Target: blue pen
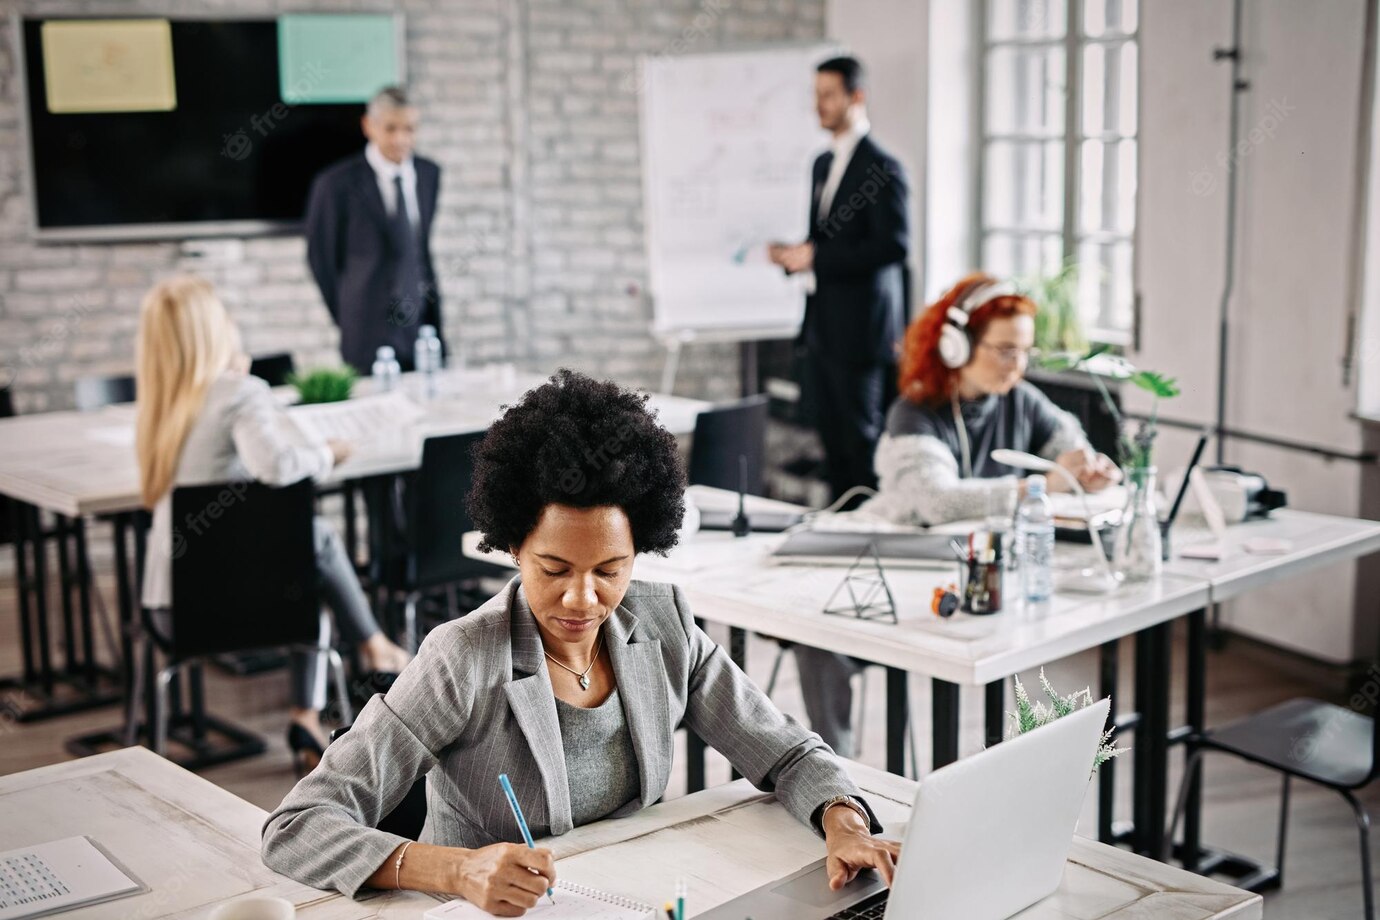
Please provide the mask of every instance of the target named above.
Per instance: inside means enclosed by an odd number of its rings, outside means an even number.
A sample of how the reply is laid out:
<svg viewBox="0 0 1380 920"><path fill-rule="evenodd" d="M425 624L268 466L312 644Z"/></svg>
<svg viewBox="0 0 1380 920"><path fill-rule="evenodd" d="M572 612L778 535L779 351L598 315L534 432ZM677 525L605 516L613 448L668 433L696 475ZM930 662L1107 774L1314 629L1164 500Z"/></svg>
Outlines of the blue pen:
<svg viewBox="0 0 1380 920"><path fill-rule="evenodd" d="M499 780L519 828L526 843L529 848L535 849L535 845L529 829L508 777L506 773L499 775ZM547 893L550 900L554 905L554 893L552 888L548 888Z"/></svg>

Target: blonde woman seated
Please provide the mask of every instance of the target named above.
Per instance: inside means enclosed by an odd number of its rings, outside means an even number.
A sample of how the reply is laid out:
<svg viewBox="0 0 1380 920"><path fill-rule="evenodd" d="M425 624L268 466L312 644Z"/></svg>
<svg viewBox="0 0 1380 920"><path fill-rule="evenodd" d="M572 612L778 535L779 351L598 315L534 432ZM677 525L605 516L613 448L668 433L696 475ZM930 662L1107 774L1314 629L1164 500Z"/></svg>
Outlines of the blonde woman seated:
<svg viewBox="0 0 1380 920"><path fill-rule="evenodd" d="M170 625L172 550L171 491L177 486L252 479L271 485L287 485L307 477L320 478L349 455L345 442L305 442L263 380L247 374L248 358L241 353L239 333L209 283L195 276L180 276L158 283L143 300L137 346L137 403L136 446L144 503L154 511L145 567L143 605L151 610L154 627ZM359 648L367 668L381 672L398 672L411 657L382 634L339 538L329 523L318 517L315 526L317 565L323 596L333 612L338 633ZM326 745L319 714L325 703L325 664L318 653L294 652L291 659L292 701L288 739L300 772L314 767Z"/></svg>
<svg viewBox="0 0 1380 920"><path fill-rule="evenodd" d="M1084 489L1095 493L1121 477L1112 459L1092 451L1078 421L1023 378L1034 342L1036 303L1017 293L1014 286L983 274L973 274L958 282L909 326L904 339L896 400L890 408L874 460L879 482L878 495L858 508L859 515L874 515L893 523L932 524L986 517L994 496L1007 496L1009 506L1024 493L1025 481L990 455L997 449L1016 449L1050 459L1073 474ZM850 677L863 666L851 658L799 645L795 648L811 726L843 756L853 756ZM1070 489L1062 476L1052 475L1047 480L1050 492Z"/></svg>

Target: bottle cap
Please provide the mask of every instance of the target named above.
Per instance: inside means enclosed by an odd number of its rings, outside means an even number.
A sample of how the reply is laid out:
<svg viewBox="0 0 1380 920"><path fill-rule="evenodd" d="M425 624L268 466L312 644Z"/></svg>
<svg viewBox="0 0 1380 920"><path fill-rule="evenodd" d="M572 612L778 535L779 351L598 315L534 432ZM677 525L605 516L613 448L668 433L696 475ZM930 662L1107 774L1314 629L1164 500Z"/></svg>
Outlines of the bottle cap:
<svg viewBox="0 0 1380 920"><path fill-rule="evenodd" d="M377 348L376 355L376 360L395 360L395 351L393 347L384 345Z"/></svg>
<svg viewBox="0 0 1380 920"><path fill-rule="evenodd" d="M1032 474L1027 479L1027 496L1040 495L1046 494L1046 477L1040 474Z"/></svg>
<svg viewBox="0 0 1380 920"><path fill-rule="evenodd" d="M436 337L436 330L435 326L428 324L424 324L419 327L419 337Z"/></svg>

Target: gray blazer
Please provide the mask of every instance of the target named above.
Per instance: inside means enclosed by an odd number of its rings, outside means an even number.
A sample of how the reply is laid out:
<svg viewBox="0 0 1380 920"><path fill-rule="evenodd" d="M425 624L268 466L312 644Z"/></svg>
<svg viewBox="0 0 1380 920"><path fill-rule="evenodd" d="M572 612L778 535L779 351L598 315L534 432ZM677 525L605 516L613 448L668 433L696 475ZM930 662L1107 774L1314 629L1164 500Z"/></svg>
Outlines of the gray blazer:
<svg viewBox="0 0 1380 920"><path fill-rule="evenodd" d="M535 620L517 604L517 578L503 592L469 615L433 630L386 696L374 696L348 733L330 745L320 766L296 785L263 826L262 857L269 867L300 882L353 895L404 839L374 828L398 804L417 777L427 776L427 819L423 842L471 848L522 839L497 779L507 772L535 837L562 834L574 827L563 746L553 693ZM814 812L830 797L859 793L828 746L816 735L782 713L695 623L679 587L635 581L605 626L605 637L640 771L641 797L628 811L653 804L664 794L673 761L673 733L682 723L700 735L758 788L775 793L786 808L802 822L813 825Z"/></svg>

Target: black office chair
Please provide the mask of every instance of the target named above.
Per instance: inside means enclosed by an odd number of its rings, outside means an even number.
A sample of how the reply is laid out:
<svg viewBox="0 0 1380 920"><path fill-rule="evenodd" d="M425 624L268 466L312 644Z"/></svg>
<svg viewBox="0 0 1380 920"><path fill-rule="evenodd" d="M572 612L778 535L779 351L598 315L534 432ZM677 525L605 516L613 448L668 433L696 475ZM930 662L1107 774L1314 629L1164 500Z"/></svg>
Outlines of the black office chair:
<svg viewBox="0 0 1380 920"><path fill-rule="evenodd" d="M295 368L291 353L282 352L253 357L251 361L249 373L266 381L269 385L274 387L286 384L293 373Z"/></svg>
<svg viewBox="0 0 1380 920"><path fill-rule="evenodd" d="M377 829L413 840L419 840L427 815L426 788L426 780L424 776L414 782L401 802L387 815L378 822ZM329 739L334 742L350 730L350 726L346 725L333 730Z"/></svg>
<svg viewBox="0 0 1380 920"><path fill-rule="evenodd" d="M1217 729L1210 729L1194 740L1195 748L1186 765L1184 778L1168 831L1170 850L1187 798L1191 778L1200 773L1203 755L1213 751L1231 754L1282 774L1281 806L1277 837L1276 865L1233 880L1233 884L1252 892L1282 887L1289 812L1290 782L1295 777L1335 790L1350 804L1359 830L1365 919L1375 920L1369 836L1370 820L1366 809L1353 793L1380 775L1380 733L1376 732L1374 718L1334 704L1310 698L1295 698ZM1373 698L1377 671L1373 667L1368 673ZM1210 875L1211 865L1200 870Z"/></svg>
<svg viewBox="0 0 1380 920"><path fill-rule="evenodd" d="M370 522L370 537L387 529L391 538L388 546L375 547L375 556L381 560L379 578L390 612L399 599L403 606L403 647L415 652L418 640L418 606L425 595L440 588L446 588L452 616L459 612L454 604L456 587L488 577L507 579L513 576L511 570L465 556L462 546L463 535L475 527L465 507L473 476L473 447L485 434L481 432L426 439L420 469L403 477L400 490L390 490L391 520ZM386 503L373 502L370 509Z"/></svg>
<svg viewBox="0 0 1380 920"><path fill-rule="evenodd" d="M324 651L329 659L344 722L352 720L341 659L330 644L330 622L319 601L313 530L314 492L310 479L280 489L249 482L175 488L172 497L172 600L170 629L163 629L146 610L145 675L153 674L153 644L157 644L169 659L157 673L149 730L155 752L165 754L175 679L185 666L190 672L191 712L178 714L175 738L193 751L193 757L182 765L197 768L262 753L266 746L259 736L205 714L200 667L202 660L218 654L268 648L293 647ZM214 743L213 732L230 743Z"/></svg>
<svg viewBox="0 0 1380 920"><path fill-rule="evenodd" d="M737 492L740 485L740 456L747 459L746 492L755 495L764 495L765 441L769 399L764 393L710 408L698 415L692 440L688 474L688 483L716 487Z"/></svg>
<svg viewBox="0 0 1380 920"><path fill-rule="evenodd" d="M135 402L135 377L127 375L105 377L99 376L82 377L76 380L74 386L74 392L76 407L79 411L93 411L113 404Z"/></svg>

